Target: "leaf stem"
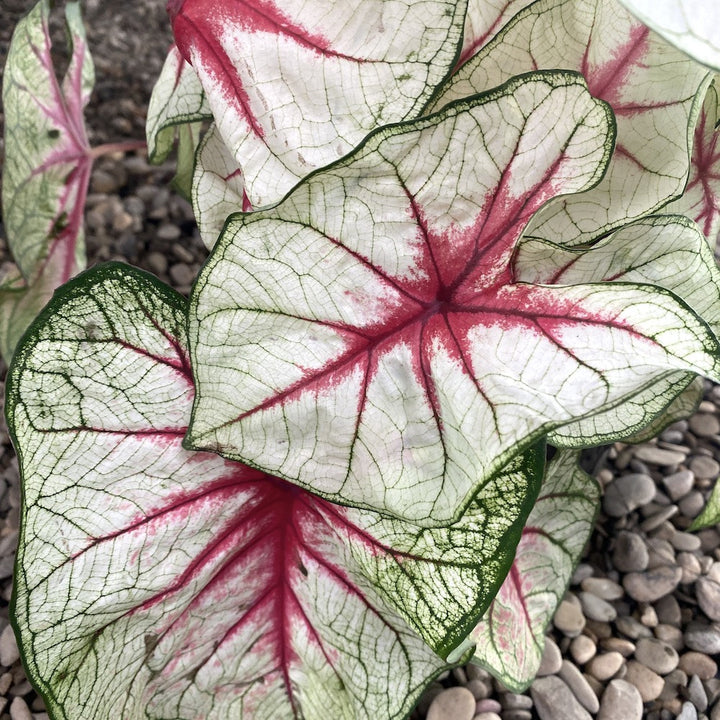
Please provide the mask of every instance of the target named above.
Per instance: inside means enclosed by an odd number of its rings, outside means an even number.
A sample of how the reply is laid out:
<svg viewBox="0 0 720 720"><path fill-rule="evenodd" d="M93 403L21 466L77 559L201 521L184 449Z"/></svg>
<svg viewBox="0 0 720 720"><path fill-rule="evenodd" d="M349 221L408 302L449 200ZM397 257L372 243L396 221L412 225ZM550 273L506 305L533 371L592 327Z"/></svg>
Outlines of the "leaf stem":
<svg viewBox="0 0 720 720"><path fill-rule="evenodd" d="M129 152L133 150L143 149L147 147L146 141L140 140L129 140L125 141L112 143L107 143L91 148L88 154L91 159L95 159L103 155L115 152Z"/></svg>

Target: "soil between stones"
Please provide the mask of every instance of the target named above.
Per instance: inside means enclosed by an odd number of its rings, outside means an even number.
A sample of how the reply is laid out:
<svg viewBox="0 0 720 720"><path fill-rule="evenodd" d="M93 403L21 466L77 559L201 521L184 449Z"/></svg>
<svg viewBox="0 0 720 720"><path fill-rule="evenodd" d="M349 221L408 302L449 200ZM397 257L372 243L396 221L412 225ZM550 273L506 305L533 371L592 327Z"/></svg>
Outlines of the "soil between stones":
<svg viewBox="0 0 720 720"><path fill-rule="evenodd" d="M617 445L605 451L596 476L604 490L603 508L584 558L548 631L548 643L540 676L525 694L509 693L475 665L453 671L429 688L412 717L416 720L619 720L720 719L720 532L715 528L692 534L684 532L701 508L720 471L720 388L707 384L705 398L696 415L667 429L657 441L636 447ZM150 167L141 152L104 157L95 165L86 212L86 231L89 265L113 258L143 267L186 294L206 255L187 202L168 189L174 166ZM86 0L85 15L98 79L87 117L92 144L143 137L146 104L171 40L163 3ZM17 466L4 423L0 425L0 720L46 719L42 702L26 680L8 618L20 501ZM27 0L5 0L0 8L0 62L4 60L12 28L31 3ZM7 245L0 225L0 262L7 260Z"/></svg>

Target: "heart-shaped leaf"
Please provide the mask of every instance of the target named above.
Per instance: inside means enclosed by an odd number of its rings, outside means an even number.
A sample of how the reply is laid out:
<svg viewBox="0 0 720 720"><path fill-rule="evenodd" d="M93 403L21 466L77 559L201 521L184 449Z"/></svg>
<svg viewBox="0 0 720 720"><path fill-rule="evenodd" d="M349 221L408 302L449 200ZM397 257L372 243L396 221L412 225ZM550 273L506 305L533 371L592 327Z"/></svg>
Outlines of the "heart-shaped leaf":
<svg viewBox="0 0 720 720"><path fill-rule="evenodd" d="M459 51L467 1L435 0L430 3L401 0L356 0L340 3L329 0L297 0L250 2L243 0L172 0L168 4L178 48L196 70L221 135L244 173L250 202L255 207L279 200L300 178L348 153L374 128L416 116L440 82L450 73Z"/></svg>
<svg viewBox="0 0 720 720"><path fill-rule="evenodd" d="M666 211L682 213L692 218L699 224L711 245L718 252L720 243L720 107L716 82L709 88L695 129L691 169L687 186L682 197L667 207Z"/></svg>
<svg viewBox="0 0 720 720"><path fill-rule="evenodd" d="M13 606L26 666L54 717L66 720L144 720L149 717L197 720L334 717L382 720L407 716L426 683L448 666L437 654L467 656L466 636L497 591L510 566L522 528L538 492L544 464L544 445L535 446L485 484L459 522L448 528L427 530L367 511L337 506L278 479L215 455L184 450L181 445L193 398L185 338L186 301L150 276L122 265L106 265L83 274L59 291L22 341L8 376L8 422L20 460L24 502Z"/></svg>
<svg viewBox="0 0 720 720"><path fill-rule="evenodd" d="M194 70L183 58L176 46L172 46L169 52L149 100L146 124L146 130L148 149L148 158L151 163L160 164L167 158L172 149L179 126L196 123L213 117L206 100L203 88Z"/></svg>
<svg viewBox="0 0 720 720"><path fill-rule="evenodd" d="M197 392L187 447L214 450L288 479L335 501L371 508L426 525L452 522L478 487L521 448L553 428L611 407L677 369L716 374L717 340L687 306L663 289L628 283L592 283L560 287L517 282L513 260L517 240L532 213L552 195L586 189L601 177L611 138L607 106L590 97L580 77L565 73L545 73L517 79L488 95L461 102L432 117L377 132L351 157L306 179L276 208L231 218L197 282L191 299L190 338Z"/></svg>
<svg viewBox="0 0 720 720"><path fill-rule="evenodd" d="M497 86L515 74L547 68L565 68L582 72L593 95L610 103L617 121L617 146L603 181L587 193L553 201L534 220L526 233L567 245L581 245L603 236L609 231L657 209L683 192L688 175L692 132L711 75L637 21L617 0L541 0L518 14L483 50L457 71L432 107Z"/></svg>
<svg viewBox="0 0 720 720"><path fill-rule="evenodd" d="M557 454L549 464L540 494L524 529L510 572L484 617L470 635L476 644L474 661L484 666L507 687L516 692L523 692L534 678L540 665L544 644L544 633L560 602L592 530L599 505L600 494L597 483L577 466L578 453L566 451Z"/></svg>
<svg viewBox="0 0 720 720"><path fill-rule="evenodd" d="M11 41L3 77L3 101L5 136L5 154L2 177L3 221L9 245L23 279L23 283L13 283L12 290L4 283L0 291L0 351L8 358L23 331L58 286L85 266L83 210L89 181L92 159L84 125L83 113L94 84L94 73L77 2L68 2L64 8L72 54L62 85L58 84L51 56L51 41L48 26L50 7L49 0L41 0L17 25Z"/></svg>
<svg viewBox="0 0 720 720"><path fill-rule="evenodd" d="M624 5L646 24L691 57L703 64L720 71L720 5L714 0L663 0L659 3L655 0L620 0Z"/></svg>
<svg viewBox="0 0 720 720"><path fill-rule="evenodd" d="M693 221L681 216L652 216L625 227L600 241L590 249L578 252L536 239L529 239L521 243L515 265L518 280L538 284L552 283L569 284L605 282L612 283L645 283L663 288L682 298L695 312L706 320L717 336L720 331L720 273L705 239ZM549 434L552 444L567 447L584 447L612 442L640 432L657 418L657 429L691 409L697 396L694 390L685 391L695 377L694 373L669 373L619 405L611 407L606 411L556 429ZM673 409L667 407L677 399Z"/></svg>

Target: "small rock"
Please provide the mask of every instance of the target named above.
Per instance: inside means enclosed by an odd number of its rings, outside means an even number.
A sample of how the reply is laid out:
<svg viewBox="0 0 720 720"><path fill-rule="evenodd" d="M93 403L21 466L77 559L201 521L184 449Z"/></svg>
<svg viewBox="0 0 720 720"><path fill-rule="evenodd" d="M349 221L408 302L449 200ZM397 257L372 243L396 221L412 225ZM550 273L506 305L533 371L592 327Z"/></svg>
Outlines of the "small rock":
<svg viewBox="0 0 720 720"><path fill-rule="evenodd" d="M583 674L579 671L577 667L568 661L564 659L559 675L562 680L564 680L582 706L592 713L597 713L599 706L599 702L597 697Z"/></svg>
<svg viewBox="0 0 720 720"><path fill-rule="evenodd" d="M613 606L601 598L591 592L581 591L578 596L581 603L584 615L588 618L601 622L609 622L614 620L617 616L617 612Z"/></svg>
<svg viewBox="0 0 720 720"><path fill-rule="evenodd" d="M643 638L638 641L635 652L635 658L644 665L660 675L666 675L677 667L679 661L679 657L677 651L669 645L657 639Z"/></svg>
<svg viewBox="0 0 720 720"><path fill-rule="evenodd" d="M587 672L598 680L602 681L607 680L615 675L623 665L625 661L624 657L618 652L613 651L597 655L588 662L585 668Z"/></svg>
<svg viewBox="0 0 720 720"><path fill-rule="evenodd" d="M580 582L582 590L591 593L597 597L607 601L618 600L624 596L624 592L622 586L610 579L604 578L589 577Z"/></svg>
<svg viewBox="0 0 720 720"><path fill-rule="evenodd" d="M704 687L698 675L693 675L688 684L688 697L699 712L705 712L708 707L708 698Z"/></svg>
<svg viewBox="0 0 720 720"><path fill-rule="evenodd" d="M475 711L476 713L481 712L493 712L500 713L502 709L502 705L494 698L487 698L477 701Z"/></svg>
<svg viewBox="0 0 720 720"><path fill-rule="evenodd" d="M659 527L669 519L676 515L678 512L678 505L670 505L651 515L641 523L640 527L643 532L649 533Z"/></svg>
<svg viewBox="0 0 720 720"><path fill-rule="evenodd" d="M619 679L615 679L610 682L602 696L597 720L642 720L643 712L643 700L637 688L629 682Z"/></svg>
<svg viewBox="0 0 720 720"><path fill-rule="evenodd" d="M685 532L676 532L669 539L669 541L676 550L682 552L695 552L701 550L701 540L697 535Z"/></svg>
<svg viewBox="0 0 720 720"><path fill-rule="evenodd" d="M688 518L694 518L701 512L705 505L705 500L701 492L696 490L689 493L679 501L678 506L682 515Z"/></svg>
<svg viewBox="0 0 720 720"><path fill-rule="evenodd" d="M647 444L636 447L634 451L634 456L641 461L661 466L675 466L685 461L686 457L684 453L675 451L662 449L654 445Z"/></svg>
<svg viewBox="0 0 720 720"><path fill-rule="evenodd" d="M178 263L170 266L169 274L172 281L178 286L188 286L193 282L195 275L192 269L186 263Z"/></svg>
<svg viewBox="0 0 720 720"><path fill-rule="evenodd" d="M522 709L527 710L531 709L533 705L531 697L527 695L523 694L509 692L502 695L500 703L502 708L508 710Z"/></svg>
<svg viewBox="0 0 720 720"><path fill-rule="evenodd" d="M685 644L689 649L710 655L720 654L720 628L716 625L709 625L698 622L691 622L686 627L684 633Z"/></svg>
<svg viewBox="0 0 720 720"><path fill-rule="evenodd" d="M639 691L643 702L650 702L659 697L664 687L664 681L659 675L637 661L631 660L626 665L627 670L624 679L633 684Z"/></svg>
<svg viewBox="0 0 720 720"><path fill-rule="evenodd" d="M707 680L715 677L718 671L717 665L713 659L704 653L693 651L689 651L680 656L678 667L689 676L698 675L701 680Z"/></svg>
<svg viewBox="0 0 720 720"><path fill-rule="evenodd" d="M592 720L592 716L588 712L578 701L564 681L555 675L536 679L531 688L531 693L535 708L541 720Z"/></svg>
<svg viewBox="0 0 720 720"><path fill-rule="evenodd" d="M159 276L163 275L167 272L168 266L168 262L166 256L159 252L153 251L146 256L145 261L149 269L155 274Z"/></svg>
<svg viewBox="0 0 720 720"><path fill-rule="evenodd" d="M491 687L487 683L482 680L476 679L469 679L465 686L473 695L476 700L482 700L487 698L491 695L492 691Z"/></svg>
<svg viewBox="0 0 720 720"><path fill-rule="evenodd" d="M97 169L91 174L90 188L92 193L113 194L121 187L114 175L103 170Z"/></svg>
<svg viewBox="0 0 720 720"><path fill-rule="evenodd" d="M654 605L659 621L669 625L679 626L681 622L681 612L679 604L676 598L672 595L668 595L659 599Z"/></svg>
<svg viewBox="0 0 720 720"><path fill-rule="evenodd" d="M680 552L676 559L678 564L682 571L681 584L691 584L698 580L702 571L702 567L700 561L694 554L686 552Z"/></svg>
<svg viewBox="0 0 720 720"><path fill-rule="evenodd" d="M636 639L643 637L652 637L652 631L647 627L638 622L634 617L627 615L621 615L616 619L615 624L618 630L629 638Z"/></svg>
<svg viewBox="0 0 720 720"><path fill-rule="evenodd" d="M614 567L621 572L643 572L648 566L649 555L647 547L641 536L632 532L620 532L616 540L612 558Z"/></svg>
<svg viewBox="0 0 720 720"><path fill-rule="evenodd" d="M0 635L0 665L7 667L12 666L20 657L20 655L12 626L7 625Z"/></svg>
<svg viewBox="0 0 720 720"><path fill-rule="evenodd" d="M596 655L597 649L595 642L592 639L585 635L579 635L573 639L570 645L570 653L577 664L583 665Z"/></svg>
<svg viewBox="0 0 720 720"><path fill-rule="evenodd" d="M676 626L665 624L660 624L654 628L654 635L660 640L666 643L676 650L679 651L684 648L684 640L682 630Z"/></svg>
<svg viewBox="0 0 720 720"><path fill-rule="evenodd" d="M707 577L702 577L697 580L695 586L697 599L701 608L708 618L716 621L720 620L720 585Z"/></svg>
<svg viewBox="0 0 720 720"><path fill-rule="evenodd" d="M622 656L627 658L635 652L635 644L625 638L615 637L611 637L601 641L601 647L607 651L614 651L619 652Z"/></svg>
<svg viewBox="0 0 720 720"><path fill-rule="evenodd" d="M562 655L560 649L551 637L546 637L541 662L536 675L540 677L544 676L556 674L560 669L562 661Z"/></svg>
<svg viewBox="0 0 720 720"><path fill-rule="evenodd" d="M690 462L689 469L692 471L696 478L707 479L715 479L720 473L720 463L711 457L704 455L695 455Z"/></svg>
<svg viewBox="0 0 720 720"><path fill-rule="evenodd" d="M663 477L662 481L672 501L676 502L693 489L694 481L694 474L685 468L675 473Z"/></svg>
<svg viewBox="0 0 720 720"><path fill-rule="evenodd" d="M533 720L533 715L531 711L519 709L513 710L508 710L502 713L502 720Z"/></svg>
<svg viewBox="0 0 720 720"><path fill-rule="evenodd" d="M681 712L677 715L676 720L698 720L697 710L691 702L684 702L682 706Z"/></svg>
<svg viewBox="0 0 720 720"><path fill-rule="evenodd" d="M623 586L630 596L638 602L653 602L674 591L682 578L682 570L678 566L664 565L642 573L634 572L626 574L623 579Z"/></svg>
<svg viewBox="0 0 720 720"><path fill-rule="evenodd" d="M452 687L442 691L435 697L430 706L427 713L427 720L472 720L475 714L476 706L476 701L471 692L463 687Z"/></svg>
<svg viewBox="0 0 720 720"><path fill-rule="evenodd" d="M567 600L563 600L558 607L553 620L555 627L568 637L575 637L580 634L585 625L585 618L583 615L581 607Z"/></svg>
<svg viewBox="0 0 720 720"><path fill-rule="evenodd" d="M635 473L618 477L606 487L603 502L603 507L606 513L612 517L620 517L651 501L656 491L655 484L650 476L639 473Z"/></svg>
<svg viewBox="0 0 720 720"><path fill-rule="evenodd" d="M683 694L688 682L688 676L681 669L677 668L663 678L664 682L663 690L657 700L664 703L669 700L677 699L679 695Z"/></svg>
<svg viewBox="0 0 720 720"><path fill-rule="evenodd" d="M178 226L172 223L164 222L156 229L156 237L163 241L171 241L176 240L181 236L182 232ZM190 263L192 260L192 254L190 257Z"/></svg>
<svg viewBox="0 0 720 720"><path fill-rule="evenodd" d="M716 416L708 413L699 412L692 416L688 421L690 430L698 437L711 437L720 433L720 422Z"/></svg>
<svg viewBox="0 0 720 720"><path fill-rule="evenodd" d="M476 714L473 718L473 720L501 720L501 716L494 712L483 712Z"/></svg>
<svg viewBox="0 0 720 720"><path fill-rule="evenodd" d="M22 697L16 696L13 699L10 705L10 716L12 720L33 720L33 716L26 702Z"/></svg>

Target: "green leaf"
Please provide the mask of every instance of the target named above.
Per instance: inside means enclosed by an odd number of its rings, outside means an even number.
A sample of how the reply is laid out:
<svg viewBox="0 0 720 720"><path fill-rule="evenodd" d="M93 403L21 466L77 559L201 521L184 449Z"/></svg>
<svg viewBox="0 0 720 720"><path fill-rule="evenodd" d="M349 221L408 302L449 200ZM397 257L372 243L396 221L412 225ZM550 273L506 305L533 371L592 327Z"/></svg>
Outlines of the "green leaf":
<svg viewBox="0 0 720 720"><path fill-rule="evenodd" d="M486 668L508 688L515 692L522 692L530 685L539 668L545 641L545 631L561 600L592 530L599 506L600 493L597 483L577 466L578 454L561 450L550 463L538 498L525 527L509 574L484 617L470 635L476 646L474 661Z"/></svg>
<svg viewBox="0 0 720 720"><path fill-rule="evenodd" d="M7 421L19 457L24 499L12 610L28 672L57 720L145 720L150 717L196 720L279 718L322 720L329 714L349 720L399 720L409 713L426 684L449 665L441 657L467 658L466 636L494 596L510 566L520 534L539 489L544 463L544 443L532 447L483 485L460 520L449 528L425 529L372 512L334 505L262 472L211 454L181 448L193 398L185 332L185 300L152 277L123 265L106 265L89 271L62 288L27 333L10 368L7 385Z"/></svg>

